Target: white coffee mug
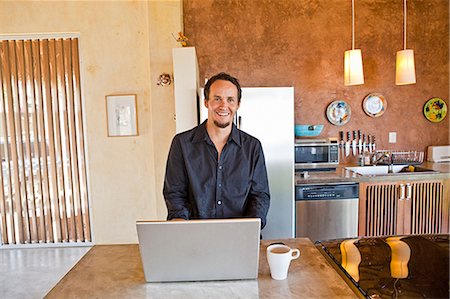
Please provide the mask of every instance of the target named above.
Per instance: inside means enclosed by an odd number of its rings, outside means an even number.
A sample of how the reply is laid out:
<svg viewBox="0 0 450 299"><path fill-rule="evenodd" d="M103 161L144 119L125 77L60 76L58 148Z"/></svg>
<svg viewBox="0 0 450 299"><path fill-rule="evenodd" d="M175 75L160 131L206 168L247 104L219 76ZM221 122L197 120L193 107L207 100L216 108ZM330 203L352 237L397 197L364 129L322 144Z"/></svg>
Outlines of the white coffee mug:
<svg viewBox="0 0 450 299"><path fill-rule="evenodd" d="M291 260L296 259L300 256L300 251L297 249L292 249L288 246L280 244L274 244L267 247L267 258L270 270L271 277L276 280L282 280L286 279L289 267Z"/></svg>

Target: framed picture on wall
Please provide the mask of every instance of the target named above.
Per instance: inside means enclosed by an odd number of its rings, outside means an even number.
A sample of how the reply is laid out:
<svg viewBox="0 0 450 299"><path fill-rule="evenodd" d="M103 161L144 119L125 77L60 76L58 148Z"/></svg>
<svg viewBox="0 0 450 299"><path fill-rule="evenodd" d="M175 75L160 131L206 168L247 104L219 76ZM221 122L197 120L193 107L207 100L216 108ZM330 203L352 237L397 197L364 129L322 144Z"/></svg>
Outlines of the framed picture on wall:
<svg viewBox="0 0 450 299"><path fill-rule="evenodd" d="M130 95L106 95L107 121L107 129L109 137L124 136L138 136L138 130L136 97L135 93Z"/></svg>

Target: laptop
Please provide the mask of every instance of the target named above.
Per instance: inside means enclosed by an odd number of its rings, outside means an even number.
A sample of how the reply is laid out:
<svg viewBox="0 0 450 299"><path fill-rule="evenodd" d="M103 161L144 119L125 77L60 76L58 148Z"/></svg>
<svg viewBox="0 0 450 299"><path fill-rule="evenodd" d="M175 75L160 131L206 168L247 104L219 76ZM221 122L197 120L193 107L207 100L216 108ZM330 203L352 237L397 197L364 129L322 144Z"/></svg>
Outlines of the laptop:
<svg viewBox="0 0 450 299"><path fill-rule="evenodd" d="M240 218L234 219L183 220L179 221L136 221L139 242L139 246L146 282L194 281L223 280L256 279L258 274L260 236L261 223L259 218Z"/></svg>

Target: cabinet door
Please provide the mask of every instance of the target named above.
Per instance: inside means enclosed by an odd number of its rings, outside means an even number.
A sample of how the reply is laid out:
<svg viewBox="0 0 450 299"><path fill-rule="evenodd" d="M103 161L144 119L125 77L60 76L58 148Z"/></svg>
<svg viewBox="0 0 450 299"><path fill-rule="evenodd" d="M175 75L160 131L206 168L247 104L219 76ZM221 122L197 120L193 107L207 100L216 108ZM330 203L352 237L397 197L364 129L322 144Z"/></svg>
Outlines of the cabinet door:
<svg viewBox="0 0 450 299"><path fill-rule="evenodd" d="M398 219L403 217L403 204L399 206L399 184L395 182L389 182L387 183L361 183L360 186L359 223L358 234L361 236L369 236L392 235L398 234L398 229L402 229L402 227L397 227Z"/></svg>
<svg viewBox="0 0 450 299"><path fill-rule="evenodd" d="M406 184L406 200L408 203L406 207L404 220L405 234L417 234L440 233L448 233L448 212L449 208L448 201L448 188L443 180L438 180L434 181L427 181L411 182L411 185Z"/></svg>

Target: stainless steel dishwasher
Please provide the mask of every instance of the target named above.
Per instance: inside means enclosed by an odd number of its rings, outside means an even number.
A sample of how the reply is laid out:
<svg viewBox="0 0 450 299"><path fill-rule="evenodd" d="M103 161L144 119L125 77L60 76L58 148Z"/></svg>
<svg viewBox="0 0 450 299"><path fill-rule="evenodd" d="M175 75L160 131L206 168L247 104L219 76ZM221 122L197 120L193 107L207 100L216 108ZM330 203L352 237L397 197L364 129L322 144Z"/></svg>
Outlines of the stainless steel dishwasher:
<svg viewBox="0 0 450 299"><path fill-rule="evenodd" d="M331 184L303 185L297 185L295 190L296 206L296 237L309 237L312 241L342 238L349 238L358 236L358 200L359 194L358 190L359 184L355 183L335 183Z"/></svg>

